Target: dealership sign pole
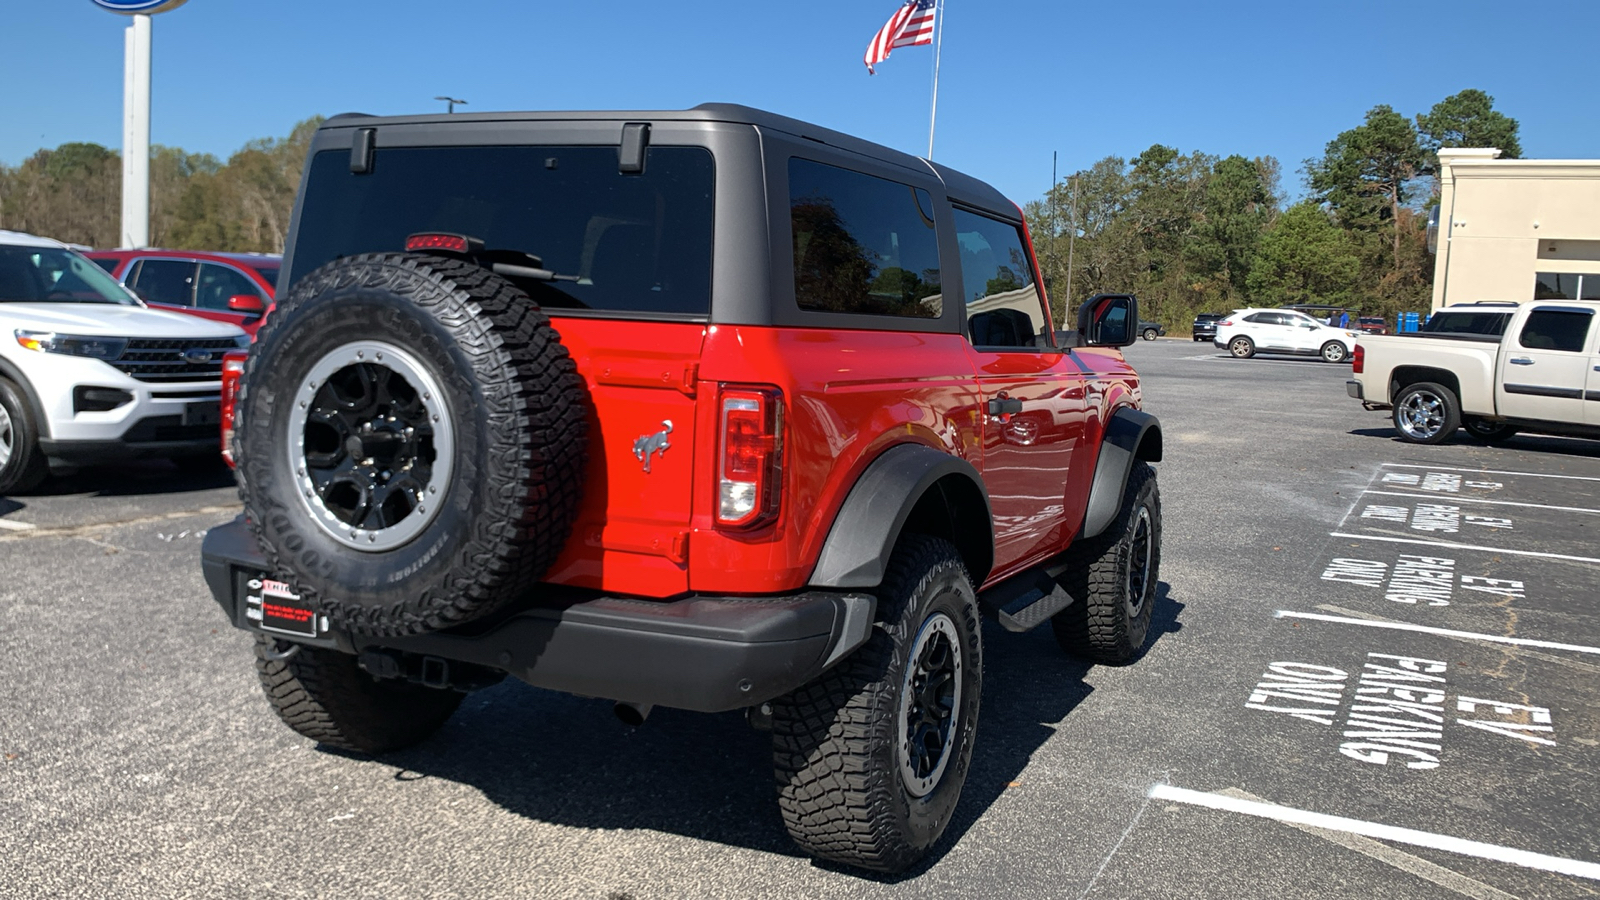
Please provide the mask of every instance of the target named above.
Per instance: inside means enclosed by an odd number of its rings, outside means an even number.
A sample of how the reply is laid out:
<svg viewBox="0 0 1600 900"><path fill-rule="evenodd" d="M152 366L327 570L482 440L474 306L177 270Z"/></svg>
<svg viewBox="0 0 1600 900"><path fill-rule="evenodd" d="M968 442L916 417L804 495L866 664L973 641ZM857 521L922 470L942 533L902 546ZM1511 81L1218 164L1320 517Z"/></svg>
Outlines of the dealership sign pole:
<svg viewBox="0 0 1600 900"><path fill-rule="evenodd" d="M124 103L122 154L122 219L120 245L125 248L139 249L149 246L149 170L151 71L151 15L179 7L187 0L92 0L100 8L132 17L132 22L125 32Z"/></svg>

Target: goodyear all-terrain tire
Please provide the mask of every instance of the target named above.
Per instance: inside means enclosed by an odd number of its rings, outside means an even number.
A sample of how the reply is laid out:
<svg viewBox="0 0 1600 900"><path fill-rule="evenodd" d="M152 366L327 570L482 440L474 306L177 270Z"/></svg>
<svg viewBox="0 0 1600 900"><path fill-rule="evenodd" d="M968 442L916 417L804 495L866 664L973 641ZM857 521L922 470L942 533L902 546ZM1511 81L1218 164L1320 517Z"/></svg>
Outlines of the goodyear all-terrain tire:
<svg viewBox="0 0 1600 900"><path fill-rule="evenodd" d="M321 648L283 643L259 634L255 646L257 672L263 691L278 717L294 731L324 745L353 752L376 754L409 746L425 739L440 728L460 704L463 695L453 690L430 688L401 680L378 680L359 668L355 656ZM292 654L282 659L282 654L292 649Z"/></svg>
<svg viewBox="0 0 1600 900"><path fill-rule="evenodd" d="M372 635L399 636L447 628L493 612L526 591L553 561L568 536L577 507L585 457L586 395L574 365L548 320L527 295L503 278L466 262L424 255L393 253L355 256L326 265L297 282L259 332L238 391L235 454L247 519L274 571L341 628Z"/></svg>
<svg viewBox="0 0 1600 900"><path fill-rule="evenodd" d="M1052 618L1052 627L1059 644L1072 654L1104 663L1123 664L1135 658L1144 647L1158 587L1162 523L1159 494L1155 471L1146 463L1137 461L1128 481L1121 510L1104 534L1078 543L1069 551L1071 566L1059 577L1076 602Z"/></svg>
<svg viewBox="0 0 1600 900"><path fill-rule="evenodd" d="M49 473L48 464L38 445L39 430L30 409L21 391L8 380L0 379L0 495L26 492L37 486Z"/></svg>
<svg viewBox="0 0 1600 900"><path fill-rule="evenodd" d="M815 681L773 702L774 759L781 814L790 835L803 850L817 857L885 872L900 872L920 859L943 833L951 819L969 768L981 697L982 667L979 612L975 593L958 550L945 540L919 535L903 536L878 594L878 621L867 643Z"/></svg>

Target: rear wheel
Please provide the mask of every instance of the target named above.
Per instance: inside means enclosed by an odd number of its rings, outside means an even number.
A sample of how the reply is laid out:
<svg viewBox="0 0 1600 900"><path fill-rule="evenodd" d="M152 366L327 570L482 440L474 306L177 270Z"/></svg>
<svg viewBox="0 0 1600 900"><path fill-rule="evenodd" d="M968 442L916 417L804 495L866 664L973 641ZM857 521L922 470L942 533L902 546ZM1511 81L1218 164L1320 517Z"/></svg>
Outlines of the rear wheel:
<svg viewBox="0 0 1600 900"><path fill-rule="evenodd" d="M1138 462L1128 480L1122 509L1105 534L1083 542L1069 550L1071 565L1062 576L1063 585L1077 601L1052 618L1052 628L1059 644L1070 653L1104 663L1122 664L1136 657L1145 644L1159 581L1162 523L1156 473L1148 463Z"/></svg>
<svg viewBox="0 0 1600 900"><path fill-rule="evenodd" d="M1253 357L1256 349L1252 340L1244 336L1236 336L1229 342L1228 347L1230 354L1236 358L1245 359Z"/></svg>
<svg viewBox="0 0 1600 900"><path fill-rule="evenodd" d="M37 486L49 473L48 464L38 444L38 429L20 389L9 381L0 378L0 494L25 492Z"/></svg>
<svg viewBox="0 0 1600 900"><path fill-rule="evenodd" d="M1520 432L1517 426L1502 422L1496 422L1475 417L1470 417L1463 420L1463 430L1471 437L1484 443L1493 445L1503 443Z"/></svg>
<svg viewBox="0 0 1600 900"><path fill-rule="evenodd" d="M1340 341L1329 341L1321 347L1320 354L1323 360L1330 363L1340 363L1348 359L1349 353L1345 346Z"/></svg>
<svg viewBox="0 0 1600 900"><path fill-rule="evenodd" d="M1392 416L1393 422L1402 440L1413 443L1436 444L1448 439L1460 426L1459 404L1453 391L1439 384L1423 382L1407 386L1396 397Z"/></svg>
<svg viewBox="0 0 1600 900"><path fill-rule="evenodd" d="M956 548L945 540L915 534L902 537L879 595L879 623L866 644L815 681L773 702L774 759L781 813L790 835L802 849L818 857L885 872L900 872L920 859L943 833L951 819L969 768L983 682L980 625L975 592Z"/></svg>
<svg viewBox="0 0 1600 900"><path fill-rule="evenodd" d="M333 650L293 644L281 644L273 638L258 635L255 649L257 674L269 702L282 721L301 735L328 746L359 753L376 754L409 746L427 738L440 728L460 704L463 695L453 690L431 688L399 680L374 678L358 666L356 657Z"/></svg>

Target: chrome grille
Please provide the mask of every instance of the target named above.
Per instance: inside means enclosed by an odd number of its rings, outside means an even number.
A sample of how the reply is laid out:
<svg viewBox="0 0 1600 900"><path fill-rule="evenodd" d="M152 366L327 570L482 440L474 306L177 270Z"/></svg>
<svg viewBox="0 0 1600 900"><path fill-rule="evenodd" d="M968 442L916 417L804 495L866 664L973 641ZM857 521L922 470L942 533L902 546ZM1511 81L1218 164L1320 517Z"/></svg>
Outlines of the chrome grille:
<svg viewBox="0 0 1600 900"><path fill-rule="evenodd" d="M155 383L175 383L220 380L223 352L239 348L232 338L204 338L200 339L131 339L121 357L109 364L138 380ZM197 364L185 360L185 352L197 350L209 352L209 360Z"/></svg>

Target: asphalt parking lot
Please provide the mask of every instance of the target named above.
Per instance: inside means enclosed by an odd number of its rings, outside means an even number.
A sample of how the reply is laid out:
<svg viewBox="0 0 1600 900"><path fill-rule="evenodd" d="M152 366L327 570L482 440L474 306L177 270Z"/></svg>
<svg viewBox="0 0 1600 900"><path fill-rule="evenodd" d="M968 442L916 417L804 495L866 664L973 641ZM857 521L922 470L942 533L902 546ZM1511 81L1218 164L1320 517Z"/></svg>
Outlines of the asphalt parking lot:
<svg viewBox="0 0 1600 900"><path fill-rule="evenodd" d="M1524 435L1493 449L1460 437L1437 447L1400 444L1384 414L1365 412L1343 393L1349 367L1299 359L1232 360L1208 345L1168 339L1129 348L1166 435L1166 461L1158 466L1166 523L1161 595L1146 656L1126 668L1091 666L1062 655L1046 628L1020 636L986 629L986 685L977 751L956 822L929 861L901 878L872 877L811 862L791 847L776 814L767 740L736 715L706 716L659 709L640 730L623 726L607 704L505 683L472 696L441 734L410 750L371 761L318 750L279 724L258 692L247 635L228 628L199 577L199 536L238 511L229 476L153 464L85 472L36 495L0 500L0 897L248 897L973 898L1578 897L1600 895L1600 608L1600 442Z"/></svg>

